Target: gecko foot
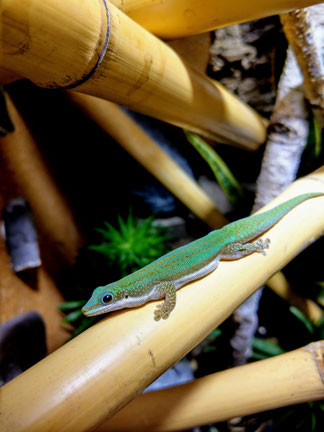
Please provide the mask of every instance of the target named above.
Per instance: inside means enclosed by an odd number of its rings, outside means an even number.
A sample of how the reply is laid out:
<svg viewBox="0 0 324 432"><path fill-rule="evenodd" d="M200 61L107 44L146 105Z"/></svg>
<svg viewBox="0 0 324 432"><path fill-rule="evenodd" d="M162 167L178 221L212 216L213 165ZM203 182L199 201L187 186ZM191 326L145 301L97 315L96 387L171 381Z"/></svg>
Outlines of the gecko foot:
<svg viewBox="0 0 324 432"><path fill-rule="evenodd" d="M163 282L155 287L155 294L156 298L164 298L165 299L163 303L159 304L154 312L154 320L167 319L174 308L176 304L176 291L174 283L170 282Z"/></svg>
<svg viewBox="0 0 324 432"><path fill-rule="evenodd" d="M154 312L154 319L155 321L159 321L161 318L165 320L166 319L169 317L171 310L163 303L159 305L158 305Z"/></svg>
<svg viewBox="0 0 324 432"><path fill-rule="evenodd" d="M260 239L255 242L255 243L257 247L256 251L260 252L261 253L265 256L266 256L266 253L264 249L268 249L271 241L270 240L269 238L264 239L266 240Z"/></svg>

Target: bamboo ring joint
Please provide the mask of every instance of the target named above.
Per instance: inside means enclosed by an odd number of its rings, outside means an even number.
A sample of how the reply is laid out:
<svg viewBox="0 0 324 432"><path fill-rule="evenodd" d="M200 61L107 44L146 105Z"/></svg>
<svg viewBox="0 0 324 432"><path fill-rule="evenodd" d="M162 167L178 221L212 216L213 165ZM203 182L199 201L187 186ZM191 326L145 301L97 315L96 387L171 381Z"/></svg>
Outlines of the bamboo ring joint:
<svg viewBox="0 0 324 432"><path fill-rule="evenodd" d="M71 89L79 86L85 82L93 75L100 65L106 53L107 48L108 46L110 30L110 17L108 7L106 0L101 0L103 3L105 9L106 15L106 34L104 43L100 54L97 62L91 70L79 80L78 80L71 84L64 86L60 86L61 89Z"/></svg>

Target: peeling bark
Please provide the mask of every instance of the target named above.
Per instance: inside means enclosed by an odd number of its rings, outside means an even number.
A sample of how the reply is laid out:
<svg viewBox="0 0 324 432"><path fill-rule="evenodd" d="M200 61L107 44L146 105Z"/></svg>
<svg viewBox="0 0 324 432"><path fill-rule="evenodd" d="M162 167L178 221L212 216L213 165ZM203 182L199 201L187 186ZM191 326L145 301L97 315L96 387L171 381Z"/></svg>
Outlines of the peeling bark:
<svg viewBox="0 0 324 432"><path fill-rule="evenodd" d="M308 135L308 113L304 97L306 96L321 127L324 127L324 80L323 69L324 35L324 5L320 4L307 9L284 14L281 17L287 37L297 56L300 70L293 50L289 47L286 63L279 83L277 97L273 113L270 120L268 135L261 171L257 183L257 191L253 211L257 210L279 194L295 179L302 153L306 144ZM251 350L251 342L258 324L258 318L257 313L262 290L259 290L237 309L233 318L240 323L239 327L230 342L233 349L233 361L234 365L244 364L250 356Z"/></svg>

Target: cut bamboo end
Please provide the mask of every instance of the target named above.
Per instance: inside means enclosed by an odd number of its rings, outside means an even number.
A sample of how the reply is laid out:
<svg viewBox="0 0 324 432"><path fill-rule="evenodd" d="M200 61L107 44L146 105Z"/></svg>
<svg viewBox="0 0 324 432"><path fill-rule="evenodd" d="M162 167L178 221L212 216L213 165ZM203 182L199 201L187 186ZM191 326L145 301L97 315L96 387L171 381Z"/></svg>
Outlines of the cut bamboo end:
<svg viewBox="0 0 324 432"><path fill-rule="evenodd" d="M131 118L116 105L110 102L90 96L74 93L70 93L70 97L85 114L93 120L105 131L111 136L127 151L168 189L185 205L198 217L205 222L213 229L219 228L227 223L226 219L216 207L212 201L192 178L145 133Z"/></svg>
<svg viewBox="0 0 324 432"><path fill-rule="evenodd" d="M295 9L304 8L321 2L321 0L270 0L242 2L241 0L233 0L226 2L219 0L111 0L113 4L149 31L165 39L182 37L194 34L206 32L221 27L283 13Z"/></svg>
<svg viewBox="0 0 324 432"><path fill-rule="evenodd" d="M4 0L1 4L3 30L0 35L0 43L2 47L2 66L28 78L38 85L51 88L73 86L75 91L93 95L116 102L140 112L197 132L214 139L240 146L252 150L256 149L265 141L266 129L263 120L258 114L230 93L218 83L211 80L187 66L172 49L141 27L108 2L108 25L107 12L101 1L88 0L80 3L76 0L65 2L61 0L47 0L42 3L16 0ZM108 29L109 33L108 47L105 46Z"/></svg>
<svg viewBox="0 0 324 432"><path fill-rule="evenodd" d="M220 372L198 379L186 384L159 391L147 393L139 396L111 419L98 428L97 432L147 431L154 432L162 432L184 430L237 417L244 416L263 411L295 404L319 400L324 398L324 341L319 341L294 351L268 359Z"/></svg>
<svg viewBox="0 0 324 432"><path fill-rule="evenodd" d="M157 303L151 302L142 307L114 313L74 339L6 385L1 389L2 413L0 428L13 432L23 431L44 432L52 430L81 432L94 428L114 414L162 373L183 356L217 326L276 271L287 263L310 240L320 235L324 228L324 197L318 197L304 202L291 211L266 234L271 240L271 246L266 257L257 253L232 262L221 261L218 269L209 275L186 286L177 292L177 305L169 319L163 322L155 322L152 315ZM281 196L271 203L272 206L301 193L319 191L324 192L324 168L288 187ZM302 224L303 230L298 229Z"/></svg>

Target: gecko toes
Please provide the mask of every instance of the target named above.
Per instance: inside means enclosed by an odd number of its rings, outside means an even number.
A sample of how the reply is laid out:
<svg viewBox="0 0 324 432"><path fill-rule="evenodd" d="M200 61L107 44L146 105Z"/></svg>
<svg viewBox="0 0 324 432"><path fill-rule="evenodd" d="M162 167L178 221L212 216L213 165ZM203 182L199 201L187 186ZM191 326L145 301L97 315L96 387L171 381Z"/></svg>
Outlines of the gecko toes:
<svg viewBox="0 0 324 432"><path fill-rule="evenodd" d="M159 321L162 318L164 320L168 318L170 314L171 311L169 309L166 305L162 303L163 304L158 305L155 310L154 313L154 319L155 321Z"/></svg>

